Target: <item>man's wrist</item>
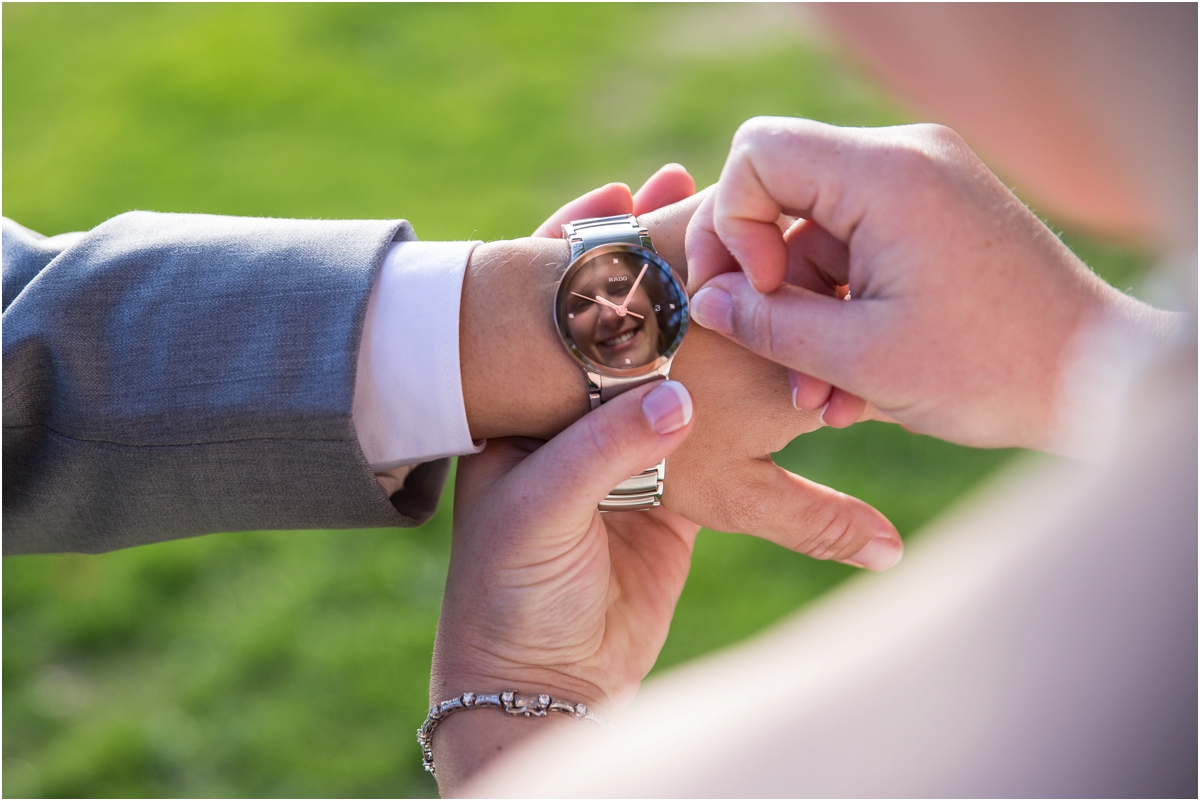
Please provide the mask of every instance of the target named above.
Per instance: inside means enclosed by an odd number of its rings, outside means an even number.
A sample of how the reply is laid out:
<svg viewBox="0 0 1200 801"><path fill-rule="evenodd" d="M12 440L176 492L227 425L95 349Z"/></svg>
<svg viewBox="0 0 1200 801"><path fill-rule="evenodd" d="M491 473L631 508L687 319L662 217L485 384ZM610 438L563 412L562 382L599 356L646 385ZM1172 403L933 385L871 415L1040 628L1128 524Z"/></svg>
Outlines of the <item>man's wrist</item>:
<svg viewBox="0 0 1200 801"><path fill-rule="evenodd" d="M570 254L563 240L527 238L483 244L474 251L464 280L460 324L460 353L464 399L472 438L481 439L503 436L529 436L548 439L588 411L586 386L580 373L560 343L552 323L552 305L555 289Z"/></svg>
<svg viewBox="0 0 1200 801"><path fill-rule="evenodd" d="M476 440L504 436L552 437L588 411L587 389L582 372L563 347L553 323L553 303L556 286L569 261L569 247L563 239L527 238L486 243L474 249L464 278L460 311L460 353L463 393L471 436ZM703 192L678 203L640 216L639 220L648 230L658 252L686 282L687 273L684 240L687 224L703 196Z"/></svg>

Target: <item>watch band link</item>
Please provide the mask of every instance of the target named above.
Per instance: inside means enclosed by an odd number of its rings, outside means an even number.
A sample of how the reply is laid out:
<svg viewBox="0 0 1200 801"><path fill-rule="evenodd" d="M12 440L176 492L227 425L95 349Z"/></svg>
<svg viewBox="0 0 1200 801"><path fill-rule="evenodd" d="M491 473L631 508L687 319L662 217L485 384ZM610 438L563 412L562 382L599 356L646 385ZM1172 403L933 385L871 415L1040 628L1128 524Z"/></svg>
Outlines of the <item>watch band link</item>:
<svg viewBox="0 0 1200 801"><path fill-rule="evenodd" d="M576 221L562 225L564 236L570 244L572 261L588 250L606 244L626 244L640 246L654 251L647 229L639 224L635 216L627 214ZM622 482L597 506L601 512L634 511L647 510L661 505L665 470L665 459ZM648 382L665 378L660 372L629 378L613 377L587 371L591 410L627 390Z"/></svg>
<svg viewBox="0 0 1200 801"><path fill-rule="evenodd" d="M571 261L586 251L602 245L615 243L641 246L653 251L654 249L647 229L639 224L633 215L618 215L607 217L586 219L569 223L563 225L563 233L571 247Z"/></svg>
<svg viewBox="0 0 1200 801"><path fill-rule="evenodd" d="M661 505L665 467L665 459L654 466L622 482L607 495L598 506L600 512L633 511L641 511L650 509Z"/></svg>

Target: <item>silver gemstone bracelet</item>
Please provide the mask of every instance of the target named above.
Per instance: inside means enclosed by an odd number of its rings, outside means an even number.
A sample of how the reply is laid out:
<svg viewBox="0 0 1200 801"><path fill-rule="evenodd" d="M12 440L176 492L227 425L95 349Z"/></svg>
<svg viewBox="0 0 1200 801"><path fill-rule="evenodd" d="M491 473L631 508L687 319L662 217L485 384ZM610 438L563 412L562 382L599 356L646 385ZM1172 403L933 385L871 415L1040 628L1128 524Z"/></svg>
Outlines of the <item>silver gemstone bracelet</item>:
<svg viewBox="0 0 1200 801"><path fill-rule="evenodd" d="M424 722L417 731L417 739L422 751L422 759L425 770L436 776L432 747L432 735L439 723L457 711L491 707L500 708L508 716L543 717L555 712L603 726L604 722L601 717L590 711L586 705L554 700L549 694L540 694L532 698L518 695L513 689L493 694L477 694L467 691L460 696L432 705Z"/></svg>

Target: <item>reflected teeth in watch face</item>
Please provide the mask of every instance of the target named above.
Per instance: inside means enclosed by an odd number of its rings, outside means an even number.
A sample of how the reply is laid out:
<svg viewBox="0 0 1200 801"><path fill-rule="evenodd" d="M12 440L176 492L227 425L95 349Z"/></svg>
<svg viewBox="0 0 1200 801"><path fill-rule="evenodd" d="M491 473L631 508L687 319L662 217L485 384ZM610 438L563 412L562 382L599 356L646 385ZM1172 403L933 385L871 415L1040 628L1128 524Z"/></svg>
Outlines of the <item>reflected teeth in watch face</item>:
<svg viewBox="0 0 1200 801"><path fill-rule="evenodd" d="M632 329L628 331L608 339L600 341L598 344L607 348L615 348L633 339L637 334L640 329Z"/></svg>

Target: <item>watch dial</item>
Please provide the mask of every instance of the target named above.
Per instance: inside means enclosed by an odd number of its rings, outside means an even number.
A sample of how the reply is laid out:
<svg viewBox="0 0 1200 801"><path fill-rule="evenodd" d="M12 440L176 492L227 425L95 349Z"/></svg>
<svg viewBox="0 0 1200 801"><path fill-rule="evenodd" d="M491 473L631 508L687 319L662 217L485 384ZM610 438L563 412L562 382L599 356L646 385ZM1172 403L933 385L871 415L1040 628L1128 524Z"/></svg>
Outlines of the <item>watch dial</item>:
<svg viewBox="0 0 1200 801"><path fill-rule="evenodd" d="M631 370L649 364L674 349L687 321L687 299L665 262L647 250L608 250L585 259L565 280L558 297L558 319L562 335L594 365Z"/></svg>

